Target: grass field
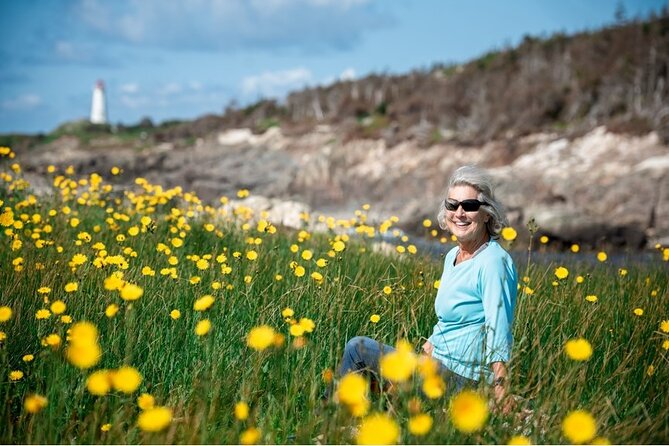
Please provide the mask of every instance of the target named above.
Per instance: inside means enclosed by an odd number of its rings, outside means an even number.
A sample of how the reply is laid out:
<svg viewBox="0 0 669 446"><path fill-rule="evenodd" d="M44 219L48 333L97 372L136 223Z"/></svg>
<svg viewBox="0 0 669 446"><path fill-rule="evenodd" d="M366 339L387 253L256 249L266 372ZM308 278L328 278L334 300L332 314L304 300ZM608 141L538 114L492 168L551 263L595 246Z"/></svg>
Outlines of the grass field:
<svg viewBox="0 0 669 446"><path fill-rule="evenodd" d="M278 228L243 207L209 207L181 189L166 190L138 179L135 193L118 193L97 174L81 178L53 171L54 193L47 197L32 197L9 150L2 149L0 201L0 373L0 443L349 443L353 442L447 443L568 442L665 443L669 440L669 347L668 250L658 249L655 263L614 268L608 261L580 262L584 252L565 265L532 263L522 271L516 312L510 389L518 403L509 416L486 408L490 390L483 388L468 402L447 394L431 399L422 390L423 370L384 393L361 396L369 405L355 417L345 402L320 403L320 398L349 338L364 334L389 344L405 338L417 351L435 322L433 303L441 268L440 262L413 249L411 240L397 240L406 252L377 253L371 233L393 232L395 221L368 223L364 207L347 221L320 220L325 232ZM567 352L567 342L581 338L586 339ZM435 225L426 221L426 237ZM455 245L450 241L443 244L444 252Z"/></svg>

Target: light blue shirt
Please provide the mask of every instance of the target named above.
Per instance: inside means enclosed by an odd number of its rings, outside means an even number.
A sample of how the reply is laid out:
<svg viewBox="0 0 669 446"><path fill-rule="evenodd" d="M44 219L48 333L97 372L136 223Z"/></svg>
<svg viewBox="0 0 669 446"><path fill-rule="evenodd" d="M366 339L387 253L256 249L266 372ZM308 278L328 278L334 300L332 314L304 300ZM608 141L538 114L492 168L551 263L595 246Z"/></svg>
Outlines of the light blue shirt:
<svg viewBox="0 0 669 446"><path fill-rule="evenodd" d="M511 256L494 240L490 240L487 246L470 259L454 265L459 248L455 247L446 254L443 272L435 301L435 309L438 321L429 340L434 346L433 357L439 360L450 370L469 379L492 382L493 376L490 364L499 361L507 362L510 357L512 342L511 330L517 293L517 273Z"/></svg>

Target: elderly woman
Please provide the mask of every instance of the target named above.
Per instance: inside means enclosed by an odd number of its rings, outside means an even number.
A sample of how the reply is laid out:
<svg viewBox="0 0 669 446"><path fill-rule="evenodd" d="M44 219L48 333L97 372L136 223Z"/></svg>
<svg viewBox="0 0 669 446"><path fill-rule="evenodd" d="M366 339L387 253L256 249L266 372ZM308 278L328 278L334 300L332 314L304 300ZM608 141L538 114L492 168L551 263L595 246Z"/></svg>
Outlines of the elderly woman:
<svg viewBox="0 0 669 446"><path fill-rule="evenodd" d="M447 195L441 206L438 217L440 226L455 235L458 245L449 251L445 258L444 267L435 301L435 308L437 319L432 334L422 348L424 353L438 360L445 379L451 391L458 391L464 387L475 387L481 379L494 386L496 400L501 403L506 395L507 369L512 343L511 333L517 289L517 273L511 257L496 241L506 221L502 206L494 197L491 179L482 169L465 165L454 172L448 184ZM394 349L365 337L355 337L347 343L339 372L343 375L348 372L366 370L378 372L380 356ZM504 410L509 410L508 401Z"/></svg>

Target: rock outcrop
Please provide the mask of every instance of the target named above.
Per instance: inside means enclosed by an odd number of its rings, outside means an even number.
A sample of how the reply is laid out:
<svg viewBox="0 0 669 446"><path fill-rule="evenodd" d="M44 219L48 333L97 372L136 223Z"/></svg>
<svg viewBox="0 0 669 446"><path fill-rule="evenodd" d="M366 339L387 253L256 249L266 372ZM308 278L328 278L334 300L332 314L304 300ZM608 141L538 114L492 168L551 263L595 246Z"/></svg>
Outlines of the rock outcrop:
<svg viewBox="0 0 669 446"><path fill-rule="evenodd" d="M19 159L29 175L42 176L50 163L63 168L72 164L79 174L106 173L114 166L122 167L123 174L108 180L130 187L133 179L139 176L166 187L180 186L197 193L200 199L214 203L222 196L233 197L239 189L249 189L253 195L267 197L257 203L259 210L274 210L274 218L296 227L295 215L307 210L337 217L348 216L363 203L373 204L369 217L381 219L396 214L407 232L423 233L422 222L426 217L434 220L449 174L463 164L477 164L488 168L498 183L498 196L507 207L511 225L519 227L534 217L542 232L566 244L575 242L595 246L613 245L640 248L658 243L669 244L669 150L653 131L641 137L610 133L603 126L573 140L557 134L540 133L513 140L492 141L480 146L467 146L450 143L433 144L426 147L411 139L388 148L385 139L362 139L345 141L330 127L321 125L312 132L296 136L287 136L275 127L258 136L243 129L211 134L187 148L161 143L139 149L109 138L91 141L86 146L74 138L65 137L25 153L19 153Z"/></svg>

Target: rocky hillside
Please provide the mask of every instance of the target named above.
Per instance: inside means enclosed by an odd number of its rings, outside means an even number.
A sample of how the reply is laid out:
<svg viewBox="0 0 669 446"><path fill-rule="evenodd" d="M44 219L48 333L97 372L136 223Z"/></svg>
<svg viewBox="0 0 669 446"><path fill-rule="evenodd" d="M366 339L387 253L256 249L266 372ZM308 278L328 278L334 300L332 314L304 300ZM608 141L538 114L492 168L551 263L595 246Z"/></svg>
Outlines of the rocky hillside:
<svg viewBox="0 0 669 446"><path fill-rule="evenodd" d="M47 165L74 166L79 173L106 172L114 165L124 168L124 174L114 179L122 186L138 175L165 186L181 185L209 201L247 187L258 198L257 207L277 210L276 219L288 223L297 209L344 216L365 202L373 203L373 216L398 215L405 230L423 234L422 219L434 218L448 175L461 164L478 164L489 168L499 183L500 199L507 205L512 225L521 226L534 217L542 232L565 246L575 242L587 245L640 248L669 242L669 20L668 14L642 22L631 22L596 32L542 39L527 38L519 47L489 54L464 65L438 67L401 76L375 76L292 93L283 104L265 100L245 109L229 108L223 116L208 116L189 122L171 122L156 126L148 119L134 126L102 127L70 122L49 135L5 137L0 143L12 145L34 184L39 184Z"/></svg>

